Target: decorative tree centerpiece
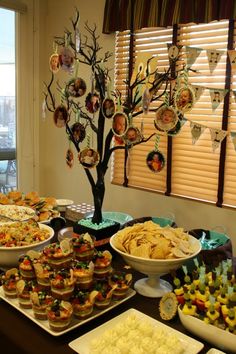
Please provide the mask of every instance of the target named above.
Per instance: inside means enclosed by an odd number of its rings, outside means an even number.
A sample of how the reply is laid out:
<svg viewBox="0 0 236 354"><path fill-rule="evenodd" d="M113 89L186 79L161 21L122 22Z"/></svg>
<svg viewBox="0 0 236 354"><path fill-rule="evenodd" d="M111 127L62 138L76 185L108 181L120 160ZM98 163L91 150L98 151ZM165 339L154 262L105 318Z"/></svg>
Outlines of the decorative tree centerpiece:
<svg viewBox="0 0 236 354"><path fill-rule="evenodd" d="M133 146L144 143L156 136L158 142L158 134L154 133L147 137L143 136L143 120L140 119L139 127L132 125L132 118L143 113L147 113L151 102L155 100L161 100L161 109L165 111L168 107L172 117L169 125L165 127L165 121L161 122L161 112L158 112L155 124L158 131L164 133L176 130L182 116L173 106L174 98L167 94L167 90L175 78L171 65L168 70L163 73L159 73L155 64L154 70L150 70L155 57L147 58L145 73L143 74L136 65L130 78L126 81L126 93L124 99L120 91L111 91L111 82L107 65L112 53L106 52L102 55L96 25L90 27L87 22L84 27L86 35L82 36L79 30L79 11L76 9L75 20L71 19L72 31L66 29L61 37L54 37L55 51L50 58L50 68L52 75L49 84L45 84L45 106L53 115L56 127L64 127L70 143L66 156L66 161L69 167L73 167L74 155L71 145L75 148L79 162L87 177L92 191L95 209L91 222L95 224L103 223L102 210L105 192L105 177L112 154L115 150L124 150L125 164L130 150ZM157 147L147 156L147 166L154 172L160 172L164 166L165 161L164 156L158 151ZM68 80L63 87L54 79L60 69L68 73ZM91 71L90 86L82 76L84 65L89 67ZM60 104L57 103L53 90L54 83L60 96ZM107 133L106 124L111 125ZM124 182L126 177L126 171L124 167ZM60 49L58 53L56 48Z"/></svg>

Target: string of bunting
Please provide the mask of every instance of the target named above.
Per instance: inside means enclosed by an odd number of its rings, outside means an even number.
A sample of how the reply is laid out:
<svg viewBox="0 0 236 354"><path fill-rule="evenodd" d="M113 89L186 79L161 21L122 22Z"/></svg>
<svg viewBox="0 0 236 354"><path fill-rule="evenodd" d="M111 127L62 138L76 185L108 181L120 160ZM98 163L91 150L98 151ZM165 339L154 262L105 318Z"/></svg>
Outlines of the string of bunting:
<svg viewBox="0 0 236 354"><path fill-rule="evenodd" d="M206 126L190 120L189 119L192 138L192 144L196 143L207 127L210 131L213 151L215 151L222 142L225 137L230 133L230 135L236 152L236 132L229 132L225 130L220 129L210 128ZM204 50L206 51L209 67L210 72L213 73L222 56L227 52L223 50L211 49L203 49L197 47L185 46L186 59L187 67L190 68L194 64L201 53ZM214 88L198 85L191 84L190 86L194 89L195 98L195 102L199 100L205 89L209 90L213 112L218 107L223 100L225 96L229 91L233 93L234 99L236 104L236 91L218 88ZM183 46L177 46L167 43L168 53L170 61L177 60L177 55L173 55L173 53L179 53ZM227 50L231 66L232 71L236 69L236 50ZM184 71L182 75L181 75L186 86L186 71ZM185 122L189 120L184 117Z"/></svg>

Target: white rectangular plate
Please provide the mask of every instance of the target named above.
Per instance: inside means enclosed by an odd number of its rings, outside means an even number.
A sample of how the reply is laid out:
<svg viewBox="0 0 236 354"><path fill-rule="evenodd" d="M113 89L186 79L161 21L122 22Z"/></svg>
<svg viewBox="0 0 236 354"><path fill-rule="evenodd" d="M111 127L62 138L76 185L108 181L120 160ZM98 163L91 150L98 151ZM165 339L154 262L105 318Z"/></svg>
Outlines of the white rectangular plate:
<svg viewBox="0 0 236 354"><path fill-rule="evenodd" d="M88 318L81 320L78 319L74 316L72 316L72 320L68 328L62 331L58 332L52 331L50 328L47 320L39 320L35 318L32 309L24 309L19 306L18 299L13 299L7 298L4 294L2 286L0 288L0 298L1 298L23 314L43 329L49 333L54 336L59 336L92 320L107 312L116 307L122 303L126 301L132 297L136 294L136 291L132 289L129 289L127 296L123 299L116 301L112 300L111 304L105 309L101 310L94 308L92 315Z"/></svg>
<svg viewBox="0 0 236 354"><path fill-rule="evenodd" d="M200 342L164 324L141 312L134 309L129 309L118 316L106 322L95 329L81 336L69 343L69 346L76 352L80 354L90 354L90 345L91 341L97 338L103 334L107 329L110 329L119 323L122 323L126 318L132 314L135 314L141 320L147 320L157 328L161 328L168 331L168 335L172 333L178 336L178 337L184 345L185 349L184 354L196 354L200 352L204 345Z"/></svg>

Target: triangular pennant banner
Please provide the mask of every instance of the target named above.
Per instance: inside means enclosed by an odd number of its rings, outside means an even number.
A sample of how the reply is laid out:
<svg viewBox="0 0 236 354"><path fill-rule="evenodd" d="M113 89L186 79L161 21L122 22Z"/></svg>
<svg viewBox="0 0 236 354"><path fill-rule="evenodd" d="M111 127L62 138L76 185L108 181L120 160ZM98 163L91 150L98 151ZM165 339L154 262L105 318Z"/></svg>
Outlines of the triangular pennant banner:
<svg viewBox="0 0 236 354"><path fill-rule="evenodd" d="M167 43L168 54L169 60L170 63L177 60L179 56L180 51L183 46L181 45L174 45L171 43Z"/></svg>
<svg viewBox="0 0 236 354"><path fill-rule="evenodd" d="M236 69L236 50L228 50L228 54L230 61L231 65L231 69L234 70Z"/></svg>
<svg viewBox="0 0 236 354"><path fill-rule="evenodd" d="M214 110L216 109L224 98L228 91L227 89L209 89L211 98L212 108Z"/></svg>
<svg viewBox="0 0 236 354"><path fill-rule="evenodd" d="M133 83L137 76L138 74L139 76L139 80L145 78L147 74L147 62L148 64L148 72L149 74L154 72L157 66L157 56L149 52L150 53L144 52L139 52L137 55L135 62L135 64L131 79L131 84ZM156 57L151 60L150 59L155 56ZM148 61L149 59L149 63Z"/></svg>
<svg viewBox="0 0 236 354"><path fill-rule="evenodd" d="M232 132L230 133L231 137L234 147L235 151L236 151L236 132Z"/></svg>
<svg viewBox="0 0 236 354"><path fill-rule="evenodd" d="M186 46L186 50L187 64L188 66L192 66L195 62L197 58L200 54L203 49L194 47Z"/></svg>
<svg viewBox="0 0 236 354"><path fill-rule="evenodd" d="M236 91L232 90L234 98L235 104L236 102Z"/></svg>
<svg viewBox="0 0 236 354"><path fill-rule="evenodd" d="M205 89L205 87L197 85L192 85L193 89L194 89L195 97L195 101L198 101L202 94Z"/></svg>
<svg viewBox="0 0 236 354"><path fill-rule="evenodd" d="M204 131L206 127L198 123L192 122L190 122L191 133L192 137L192 144L195 144L198 140Z"/></svg>
<svg viewBox="0 0 236 354"><path fill-rule="evenodd" d="M221 58L222 54L223 56L224 51L211 49L212 50L206 50L208 59L209 67L211 73L213 72Z"/></svg>
<svg viewBox="0 0 236 354"><path fill-rule="evenodd" d="M212 144L213 153L216 150L226 136L227 135L227 131L221 130L219 129L209 128L211 136Z"/></svg>

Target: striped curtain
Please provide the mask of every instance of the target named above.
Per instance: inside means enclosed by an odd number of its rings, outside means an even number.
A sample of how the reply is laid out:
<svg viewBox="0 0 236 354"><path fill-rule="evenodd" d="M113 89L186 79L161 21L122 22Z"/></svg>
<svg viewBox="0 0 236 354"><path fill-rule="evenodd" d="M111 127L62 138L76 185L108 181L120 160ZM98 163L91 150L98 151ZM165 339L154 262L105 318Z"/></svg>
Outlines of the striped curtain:
<svg viewBox="0 0 236 354"><path fill-rule="evenodd" d="M103 33L107 34L117 31L132 30L134 31L142 28L153 27L162 27L173 26L174 24L201 23L208 23L212 21L226 19L236 19L236 0L106 0L104 12Z"/></svg>

